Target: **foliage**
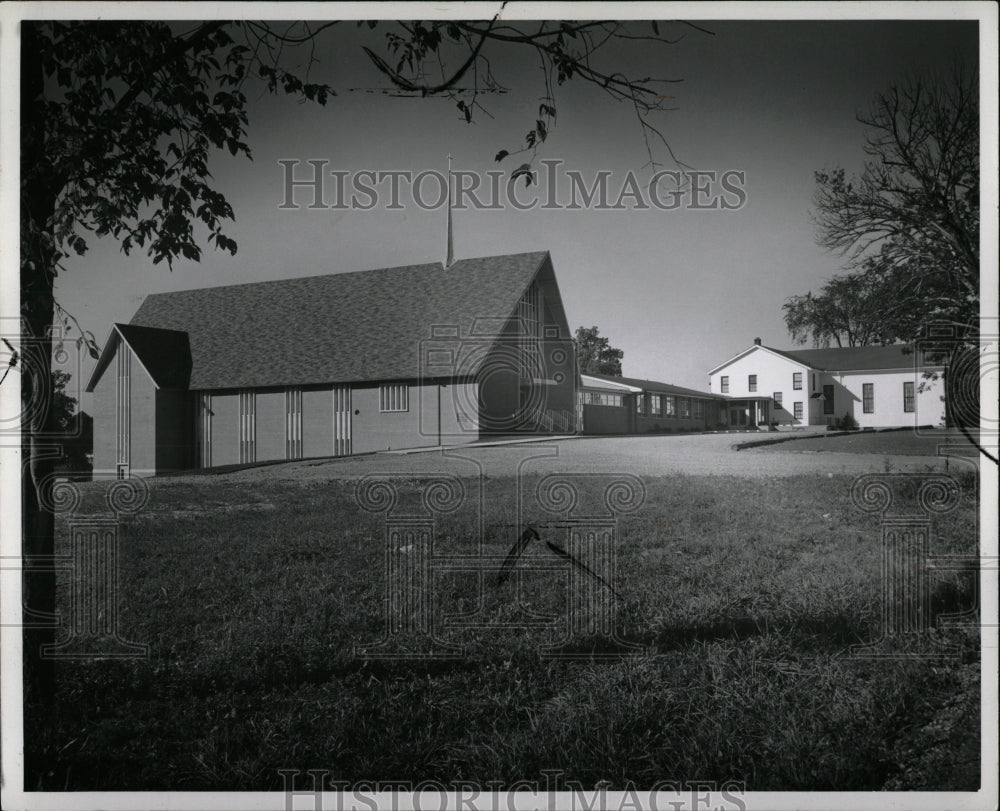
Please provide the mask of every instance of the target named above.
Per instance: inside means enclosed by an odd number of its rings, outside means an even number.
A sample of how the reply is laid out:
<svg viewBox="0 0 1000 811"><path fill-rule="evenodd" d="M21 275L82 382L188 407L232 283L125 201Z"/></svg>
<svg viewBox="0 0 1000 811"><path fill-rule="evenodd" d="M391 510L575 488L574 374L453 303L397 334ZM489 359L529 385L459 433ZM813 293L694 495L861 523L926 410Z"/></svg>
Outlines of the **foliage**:
<svg viewBox="0 0 1000 811"><path fill-rule="evenodd" d="M785 323L795 343L804 343L810 338L815 347L828 347L832 343L839 347L849 347L892 344L916 333L920 323L915 313L902 311L895 306L898 293L906 284L899 270L886 270L877 260L867 259L859 271L833 277L817 294L792 295L783 306Z"/></svg>
<svg viewBox="0 0 1000 811"><path fill-rule="evenodd" d="M831 429L836 430L852 431L859 429L859 424L850 411L845 411L844 416L838 419L836 417L830 424Z"/></svg>
<svg viewBox="0 0 1000 811"><path fill-rule="evenodd" d="M864 169L859 177L848 177L843 167L816 172L815 220L819 245L848 255L848 273L830 280L817 295L792 296L784 305L786 324L795 341L855 346L913 341L926 335L930 324L946 324L965 331L979 319L979 120L977 75L957 69L948 77L915 77L880 94L868 111L857 118L866 128Z"/></svg>
<svg viewBox="0 0 1000 811"><path fill-rule="evenodd" d="M72 376L62 370L54 370L52 374L52 418L55 431L59 437L59 443L62 449L62 466L71 470L85 470L91 467L86 455L92 452L93 438L93 422L89 415L79 411L77 399L68 395L65 390Z"/></svg>
<svg viewBox="0 0 1000 811"><path fill-rule="evenodd" d="M611 347L608 338L600 336L598 327L594 326L587 328L580 326L576 331L574 339L576 346L577 364L581 373L588 374L602 374L618 376L622 375L621 363L623 356L623 350Z"/></svg>

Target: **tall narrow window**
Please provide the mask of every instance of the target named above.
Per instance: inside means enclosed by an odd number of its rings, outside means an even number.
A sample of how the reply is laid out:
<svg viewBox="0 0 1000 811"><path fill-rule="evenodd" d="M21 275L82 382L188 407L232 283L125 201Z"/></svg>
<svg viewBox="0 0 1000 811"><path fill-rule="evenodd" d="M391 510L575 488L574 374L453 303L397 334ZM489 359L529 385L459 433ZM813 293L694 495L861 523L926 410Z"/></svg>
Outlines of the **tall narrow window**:
<svg viewBox="0 0 1000 811"><path fill-rule="evenodd" d="M650 396L651 412L652 416L657 417L662 416L662 400L661 395L654 394Z"/></svg>
<svg viewBox="0 0 1000 811"><path fill-rule="evenodd" d="M757 392L757 375L748 375L748 388L750 392Z"/></svg>
<svg viewBox="0 0 1000 811"><path fill-rule="evenodd" d="M774 406L776 410L782 408L782 403L783 393L780 391L774 391L773 396Z"/></svg>
<svg viewBox="0 0 1000 811"><path fill-rule="evenodd" d="M678 398L678 402L679 416L685 419L690 418L690 399L686 398Z"/></svg>
<svg viewBox="0 0 1000 811"><path fill-rule="evenodd" d="M199 417L198 423L199 459L201 467L206 468L211 467L212 463L212 395L208 393L199 393L198 397Z"/></svg>
<svg viewBox="0 0 1000 811"><path fill-rule="evenodd" d="M834 385L823 385L823 391L824 407L823 409L824 415L833 415L835 412L835 404Z"/></svg>
<svg viewBox="0 0 1000 811"><path fill-rule="evenodd" d="M800 401L795 401L793 404L793 415L796 420L801 420L803 417L803 403Z"/></svg>
<svg viewBox="0 0 1000 811"><path fill-rule="evenodd" d="M874 413L875 409L874 396L874 383L865 383L863 386L863 413L869 414Z"/></svg>
<svg viewBox="0 0 1000 811"><path fill-rule="evenodd" d="M519 373L522 386L530 384L536 377L544 377L541 370L540 347L541 326L543 319L543 310L542 291L537 281L533 281L518 302L517 311L518 324L517 329L518 353L520 369Z"/></svg>
<svg viewBox="0 0 1000 811"><path fill-rule="evenodd" d="M408 385L404 384L384 384L380 386L380 412L404 412L408 411Z"/></svg>
<svg viewBox="0 0 1000 811"><path fill-rule="evenodd" d="M130 381L131 351L128 345L121 341L117 354L117 397L116 420L117 425L116 458L117 464L127 466L130 462Z"/></svg>
<svg viewBox="0 0 1000 811"><path fill-rule="evenodd" d="M914 388L914 383L910 381L903 383L903 409L905 413L912 413L915 411Z"/></svg>
<svg viewBox="0 0 1000 811"><path fill-rule="evenodd" d="M721 393L729 393L729 376L721 376L720 381Z"/></svg>
<svg viewBox="0 0 1000 811"><path fill-rule="evenodd" d="M793 375L793 390L802 390L802 372L794 372Z"/></svg>
<svg viewBox="0 0 1000 811"><path fill-rule="evenodd" d="M637 415L641 416L645 416L646 412L645 397L646 397L644 393L636 394L636 411Z"/></svg>
<svg viewBox="0 0 1000 811"><path fill-rule="evenodd" d="M300 459L302 455L302 393L300 388L289 388L285 392L286 438L286 459Z"/></svg>
<svg viewBox="0 0 1000 811"><path fill-rule="evenodd" d="M693 414L695 419L704 419L704 409L705 403L701 400L693 400Z"/></svg>
<svg viewBox="0 0 1000 811"><path fill-rule="evenodd" d="M665 416L670 417L676 417L676 397L672 395L667 395L665 398Z"/></svg>
<svg viewBox="0 0 1000 811"><path fill-rule="evenodd" d="M251 463L255 461L255 392L251 390L244 390L239 393L240 416L239 431L240 463Z"/></svg>

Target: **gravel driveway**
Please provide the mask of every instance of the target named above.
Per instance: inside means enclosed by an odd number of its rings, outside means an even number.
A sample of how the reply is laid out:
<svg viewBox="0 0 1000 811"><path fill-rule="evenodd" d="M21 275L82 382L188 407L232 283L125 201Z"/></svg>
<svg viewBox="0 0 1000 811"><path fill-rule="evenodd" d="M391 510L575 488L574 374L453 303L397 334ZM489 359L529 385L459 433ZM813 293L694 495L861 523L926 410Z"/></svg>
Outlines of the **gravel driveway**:
<svg viewBox="0 0 1000 811"><path fill-rule="evenodd" d="M448 471L460 476L477 474L481 466L487 476L510 476L522 467L527 472L625 472L649 476L663 476L680 473L699 475L725 475L761 478L814 473L851 474L886 471L914 471L972 469L971 462L930 456L835 453L780 453L767 447L733 451L731 445L757 437L745 434L706 434L702 435L651 435L627 437L587 437L426 452L390 452L340 459L305 460L234 471L223 475L235 481L265 478L272 480L313 480L352 479L375 473L406 477Z"/></svg>

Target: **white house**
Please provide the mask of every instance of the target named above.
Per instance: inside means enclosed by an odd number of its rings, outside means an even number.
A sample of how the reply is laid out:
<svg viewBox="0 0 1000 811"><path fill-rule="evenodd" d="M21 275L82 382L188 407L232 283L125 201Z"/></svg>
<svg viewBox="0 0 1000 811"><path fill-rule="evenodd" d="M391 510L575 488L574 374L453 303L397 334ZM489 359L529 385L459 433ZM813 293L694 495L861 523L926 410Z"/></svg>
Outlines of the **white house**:
<svg viewBox="0 0 1000 811"><path fill-rule="evenodd" d="M862 428L876 428L943 424L945 417L943 367L929 363L909 345L874 346L801 350L779 350L762 345L759 337L751 346L710 371L710 391L727 399L727 421L730 426L778 425L825 426L849 413ZM937 379L931 380L926 375L937 372Z"/></svg>

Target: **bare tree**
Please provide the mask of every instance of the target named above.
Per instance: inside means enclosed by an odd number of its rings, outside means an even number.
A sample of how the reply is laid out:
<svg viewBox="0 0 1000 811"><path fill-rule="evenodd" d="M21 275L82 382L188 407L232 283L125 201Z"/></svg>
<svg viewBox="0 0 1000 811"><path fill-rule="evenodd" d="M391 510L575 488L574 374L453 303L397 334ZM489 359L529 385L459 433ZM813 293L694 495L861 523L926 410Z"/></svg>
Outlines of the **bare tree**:
<svg viewBox="0 0 1000 811"><path fill-rule="evenodd" d="M860 176L848 178L842 168L816 173L815 219L819 245L848 255L849 279L867 287L874 307L867 315L879 340L920 341L929 359L945 363L946 400L952 420L964 430L979 423L979 365L978 361L980 185L978 75L957 66L947 77L915 77L878 96L868 112L857 117L867 127L864 168ZM828 336L830 312L822 305L810 321L808 307L817 304L793 298L786 305L786 320L793 335L801 338L803 328Z"/></svg>
<svg viewBox="0 0 1000 811"><path fill-rule="evenodd" d="M844 169L817 172L816 217L819 245L846 253L855 268L877 261L881 270L901 269L905 283L895 291L897 308L905 304L919 316L919 323L944 322L966 329L979 313L979 138L978 77L957 68L947 80L915 78L878 96L870 110L857 119L868 127L865 143L866 160L860 177L847 178Z"/></svg>

